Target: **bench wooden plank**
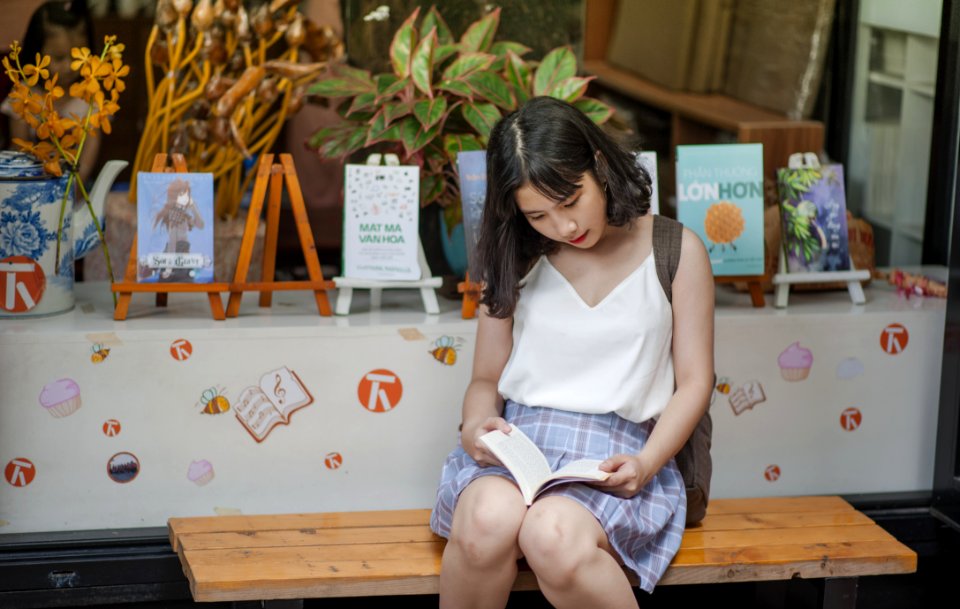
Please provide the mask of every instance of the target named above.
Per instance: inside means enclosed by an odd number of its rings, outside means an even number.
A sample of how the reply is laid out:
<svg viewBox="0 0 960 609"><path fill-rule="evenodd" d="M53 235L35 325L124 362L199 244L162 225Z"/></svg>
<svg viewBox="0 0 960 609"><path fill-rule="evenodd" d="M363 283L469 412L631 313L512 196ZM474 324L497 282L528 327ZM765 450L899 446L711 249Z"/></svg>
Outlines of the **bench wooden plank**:
<svg viewBox="0 0 960 609"><path fill-rule="evenodd" d="M840 510L829 512L806 512L735 514L710 514L699 524L689 528L688 531L709 531L763 529L776 528L794 528L810 526L853 525L859 524L872 525L873 521L863 513L855 510Z"/></svg>
<svg viewBox="0 0 960 609"><path fill-rule="evenodd" d="M309 528L335 528L365 526L421 525L429 521L430 510L420 509L403 510L317 513L269 515L248 515L181 517L170 518L168 522L171 545L175 551L179 550L177 539L178 535L194 533L259 531Z"/></svg>
<svg viewBox="0 0 960 609"><path fill-rule="evenodd" d="M257 532L245 532L199 533L179 536L180 547L185 551L243 547L247 548L334 545L430 541L442 539L431 532L425 523L420 525L375 527L356 527L337 529L316 529L276 530Z"/></svg>
<svg viewBox="0 0 960 609"><path fill-rule="evenodd" d="M196 601L254 600L437 593L441 558L445 541L428 530L429 510L188 518L170 519L171 543L178 551ZM702 525L686 530L680 549L660 585L854 576L915 572L916 554L840 497L783 498L714 500ZM513 589L536 590L536 577L528 570L521 570Z"/></svg>
<svg viewBox="0 0 960 609"><path fill-rule="evenodd" d="M756 547L768 545L775 546L787 544L815 544L825 540L837 543L852 543L872 541L887 541L895 539L878 525L839 526L737 530L700 532L696 530L685 531L680 548L689 550L722 547Z"/></svg>

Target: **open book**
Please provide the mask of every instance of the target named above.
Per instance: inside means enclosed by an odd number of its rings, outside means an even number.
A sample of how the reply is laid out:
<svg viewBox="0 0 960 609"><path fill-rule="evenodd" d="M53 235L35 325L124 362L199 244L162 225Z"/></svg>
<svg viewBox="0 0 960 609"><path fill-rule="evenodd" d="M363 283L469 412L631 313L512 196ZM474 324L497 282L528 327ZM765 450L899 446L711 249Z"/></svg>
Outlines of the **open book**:
<svg viewBox="0 0 960 609"><path fill-rule="evenodd" d="M553 481L602 481L609 477L611 473L598 470L602 460L584 459L574 461L556 471L552 472L545 456L529 437L515 426L511 425L512 430L510 434L495 430L481 436L480 440L494 454L516 479L526 504L531 505L535 497Z"/></svg>
<svg viewBox="0 0 960 609"><path fill-rule="evenodd" d="M260 379L259 385L245 388L239 395L235 411L238 419L259 444L264 439L277 424L288 424L291 413L312 403L313 398L295 373L285 366L264 374Z"/></svg>

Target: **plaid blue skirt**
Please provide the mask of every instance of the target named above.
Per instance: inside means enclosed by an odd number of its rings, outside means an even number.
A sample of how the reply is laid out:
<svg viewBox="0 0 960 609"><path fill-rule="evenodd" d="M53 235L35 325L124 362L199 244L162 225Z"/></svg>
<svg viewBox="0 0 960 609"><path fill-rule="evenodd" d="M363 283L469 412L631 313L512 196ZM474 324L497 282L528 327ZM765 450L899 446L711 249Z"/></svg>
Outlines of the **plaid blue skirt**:
<svg viewBox="0 0 960 609"><path fill-rule="evenodd" d="M577 501L593 514L602 526L612 547L625 565L637 575L641 589L651 592L679 549L685 525L686 497L684 483L673 459L633 498L623 499L581 483L567 483L550 488L539 496L559 495ZM604 459L618 453L635 454L644 446L654 425L653 419L637 425L615 414L585 414L544 407L530 407L507 400L503 417L524 431L544 453L553 470L581 458ZM460 494L470 482L482 476L493 475L513 480L510 473L501 466L482 467L459 446L445 460L430 524L433 532L449 538L455 508Z"/></svg>

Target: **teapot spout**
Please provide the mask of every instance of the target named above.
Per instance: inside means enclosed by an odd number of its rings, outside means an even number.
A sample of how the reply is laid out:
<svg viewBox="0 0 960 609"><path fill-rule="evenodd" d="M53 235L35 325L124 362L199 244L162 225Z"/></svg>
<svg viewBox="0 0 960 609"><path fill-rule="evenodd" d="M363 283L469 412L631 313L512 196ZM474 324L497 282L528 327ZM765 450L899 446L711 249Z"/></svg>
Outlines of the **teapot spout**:
<svg viewBox="0 0 960 609"><path fill-rule="evenodd" d="M91 203L98 222L103 227L106 197L119 173L128 165L128 161L116 160L111 160L104 165L93 186L89 193ZM92 218L88 212L74 216L73 232L75 253L75 259L80 259L94 249L98 244L97 232Z"/></svg>

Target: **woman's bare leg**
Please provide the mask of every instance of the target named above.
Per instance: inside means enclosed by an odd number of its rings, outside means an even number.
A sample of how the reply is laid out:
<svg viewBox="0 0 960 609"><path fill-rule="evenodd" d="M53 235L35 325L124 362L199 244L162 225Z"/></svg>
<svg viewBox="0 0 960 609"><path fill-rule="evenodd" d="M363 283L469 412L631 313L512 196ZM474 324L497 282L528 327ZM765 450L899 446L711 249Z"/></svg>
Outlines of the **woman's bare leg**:
<svg viewBox="0 0 960 609"><path fill-rule="evenodd" d="M443 554L440 577L440 608L486 609L503 608L506 604L517 573L517 561L520 555L516 539L527 508L518 489L510 480L496 476L485 476L474 481L462 492L455 509L450 537Z"/></svg>
<svg viewBox="0 0 960 609"><path fill-rule="evenodd" d="M603 607L607 609L636 609L638 605L632 588L610 547L605 533L593 514L577 502L566 497L554 496L538 500L528 510L520 529L519 544L525 558L537 577L540 589L553 606L559 609L583 609L589 607Z"/></svg>

